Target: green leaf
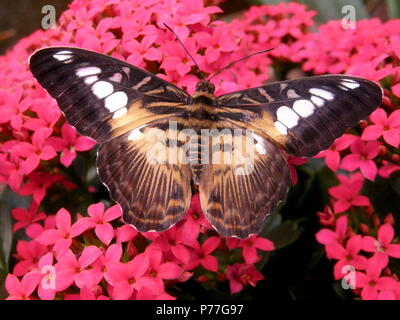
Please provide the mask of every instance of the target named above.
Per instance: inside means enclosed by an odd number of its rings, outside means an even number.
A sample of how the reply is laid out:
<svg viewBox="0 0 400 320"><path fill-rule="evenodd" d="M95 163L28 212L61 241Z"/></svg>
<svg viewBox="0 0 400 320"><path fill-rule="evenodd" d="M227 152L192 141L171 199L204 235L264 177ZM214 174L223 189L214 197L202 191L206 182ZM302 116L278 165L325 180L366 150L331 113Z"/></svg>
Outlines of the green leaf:
<svg viewBox="0 0 400 320"><path fill-rule="evenodd" d="M388 14L391 19L395 19L400 18L400 4L399 0L387 0L387 2Z"/></svg>
<svg viewBox="0 0 400 320"><path fill-rule="evenodd" d="M9 258L11 253L13 236L12 222L9 205L3 201L0 201L0 259L0 270L8 271L8 266Z"/></svg>
<svg viewBox="0 0 400 320"><path fill-rule="evenodd" d="M27 208L31 200L30 197L23 197L16 194L8 188L6 188L1 191L0 196L0 298L4 293L4 288L2 288L4 280L9 271L9 260L13 246L14 234L12 228L13 224L12 220L11 213L12 208L20 207Z"/></svg>
<svg viewBox="0 0 400 320"><path fill-rule="evenodd" d="M266 237L272 241L277 249L280 249L285 247L297 240L304 230L299 226L299 222L304 219L299 219L297 220L288 220L265 233L265 237Z"/></svg>
<svg viewBox="0 0 400 320"><path fill-rule="evenodd" d="M400 218L399 196L400 178L400 172L395 172L389 179L385 179L377 176L374 182L367 180L365 181L364 188L365 193L370 199L376 211L382 214L382 217L388 213L393 213L396 219Z"/></svg>

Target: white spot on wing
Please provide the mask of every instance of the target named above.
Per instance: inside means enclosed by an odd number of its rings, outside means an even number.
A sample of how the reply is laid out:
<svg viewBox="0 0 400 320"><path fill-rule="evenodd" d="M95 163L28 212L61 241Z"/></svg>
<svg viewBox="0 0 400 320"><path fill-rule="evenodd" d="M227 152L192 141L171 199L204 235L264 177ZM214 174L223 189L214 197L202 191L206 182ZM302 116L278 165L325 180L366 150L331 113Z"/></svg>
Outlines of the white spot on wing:
<svg viewBox="0 0 400 320"><path fill-rule="evenodd" d="M297 114L290 108L286 106L282 106L277 110L276 115L277 113L277 119L288 128L291 128L297 125L300 118L298 114Z"/></svg>
<svg viewBox="0 0 400 320"><path fill-rule="evenodd" d="M308 100L303 100L297 100L293 105L293 110L298 114L303 117L307 117L313 114L315 108L313 103Z"/></svg>
<svg viewBox="0 0 400 320"><path fill-rule="evenodd" d="M97 67L83 67L76 70L76 75L79 77L85 77L91 75L95 75L101 73L101 69Z"/></svg>
<svg viewBox="0 0 400 320"><path fill-rule="evenodd" d="M125 107L128 101L128 97L124 92L120 91L119 91L112 94L105 99L105 106L110 112L114 112L119 109Z"/></svg>
<svg viewBox="0 0 400 320"><path fill-rule="evenodd" d="M111 83L104 81L97 81L92 87L92 93L101 99L109 95L113 92L113 86Z"/></svg>
<svg viewBox="0 0 400 320"><path fill-rule="evenodd" d="M84 81L86 84L90 85L97 81L98 79L99 78L95 75L87 77L86 77Z"/></svg>
<svg viewBox="0 0 400 320"><path fill-rule="evenodd" d="M127 112L127 108L125 107L123 108L122 108L118 110L114 113L112 118L114 119L117 118L124 116Z"/></svg>
<svg viewBox="0 0 400 320"><path fill-rule="evenodd" d="M360 84L353 80L349 79L344 79L340 84L345 87L349 88L350 89L354 89L360 87Z"/></svg>
<svg viewBox="0 0 400 320"><path fill-rule="evenodd" d="M71 51L63 50L64 51L60 51L54 54L53 57L59 61L66 63L72 62L70 61L72 60L68 60L72 58L72 53Z"/></svg>
<svg viewBox="0 0 400 320"><path fill-rule="evenodd" d="M324 105L325 101L321 98L316 96L313 96L312 95L311 100L316 106L321 107Z"/></svg>
<svg viewBox="0 0 400 320"><path fill-rule="evenodd" d="M260 143L256 143L255 146L256 150L261 154L266 154L267 152L264 146Z"/></svg>
<svg viewBox="0 0 400 320"><path fill-rule="evenodd" d="M313 95L316 95L327 100L331 100L334 99L334 94L326 90L318 88L313 88L308 91Z"/></svg>
<svg viewBox="0 0 400 320"><path fill-rule="evenodd" d="M136 140L141 139L141 138L143 135L144 134L140 131L144 126L145 125L141 126L132 130L128 137L128 140L133 141L131 140Z"/></svg>
<svg viewBox="0 0 400 320"><path fill-rule="evenodd" d="M274 122L275 127L281 134L286 135L287 135L287 127L282 124L281 122L277 121Z"/></svg>
<svg viewBox="0 0 400 320"><path fill-rule="evenodd" d="M254 133L252 133L252 137L258 142L255 145L255 149L261 154L266 154L267 152L263 144L263 138L258 135Z"/></svg>
<svg viewBox="0 0 400 320"><path fill-rule="evenodd" d="M122 74L117 72L118 73L113 74L110 78L107 78L111 81L113 81L119 83L121 82L123 77Z"/></svg>

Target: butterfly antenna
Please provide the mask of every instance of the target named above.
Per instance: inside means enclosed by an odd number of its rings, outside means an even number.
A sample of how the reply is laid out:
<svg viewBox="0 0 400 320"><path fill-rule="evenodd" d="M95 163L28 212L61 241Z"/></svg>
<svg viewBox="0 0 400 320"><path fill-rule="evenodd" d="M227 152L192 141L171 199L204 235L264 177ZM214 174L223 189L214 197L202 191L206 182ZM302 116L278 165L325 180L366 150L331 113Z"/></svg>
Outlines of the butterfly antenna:
<svg viewBox="0 0 400 320"><path fill-rule="evenodd" d="M269 49L253 53L247 56L235 61L230 63L221 69L219 70L206 80L209 81L214 77L220 73L224 70L225 70L231 67L235 64L239 62L249 58L255 55L256 55L268 52L274 49L273 48Z"/></svg>
<svg viewBox="0 0 400 320"><path fill-rule="evenodd" d="M187 49L176 33L175 33L171 27L170 27L165 23L163 23L166 28L174 34L178 41L181 45L187 54L189 56L196 66L199 72L201 80L203 77L201 70L198 65L194 58L192 56Z"/></svg>

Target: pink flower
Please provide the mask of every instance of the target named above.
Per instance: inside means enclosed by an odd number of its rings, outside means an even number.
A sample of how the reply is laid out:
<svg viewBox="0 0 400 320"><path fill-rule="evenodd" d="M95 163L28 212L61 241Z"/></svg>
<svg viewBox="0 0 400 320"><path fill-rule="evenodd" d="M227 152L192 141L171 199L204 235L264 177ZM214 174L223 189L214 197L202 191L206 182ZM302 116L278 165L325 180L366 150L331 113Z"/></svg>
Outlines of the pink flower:
<svg viewBox="0 0 400 320"><path fill-rule="evenodd" d="M36 130L33 134L32 139L32 144L25 142L21 142L14 147L15 154L25 159L21 164L21 168L25 174L29 174L39 166L40 160L49 160L56 156L56 153L52 146L48 145L48 139L52 132L50 128L41 127Z"/></svg>
<svg viewBox="0 0 400 320"><path fill-rule="evenodd" d="M163 280L171 280L178 279L184 272L183 268L179 266L176 262L166 261L163 262L163 256L161 250L155 248L151 248L147 251L149 259L149 265L147 275L155 280L154 281L158 284L159 292L164 292L164 285Z"/></svg>
<svg viewBox="0 0 400 320"><path fill-rule="evenodd" d="M236 293L242 290L244 284L249 284L254 287L258 281L264 279L264 276L255 269L253 265L241 264L237 263L230 266L228 266L227 273L227 277L230 282L230 289L232 294Z"/></svg>
<svg viewBox="0 0 400 320"><path fill-rule="evenodd" d="M376 300L380 291L390 291L396 289L396 282L393 278L385 277L380 277L382 270L387 266L381 263L383 262L375 257L373 257L368 260L368 263L366 273L356 271L355 275L356 277L356 288L362 288L361 294L362 300Z"/></svg>
<svg viewBox="0 0 400 320"><path fill-rule="evenodd" d="M36 203L40 204L46 194L48 188L53 184L63 179L63 176L59 175L50 174L46 172L42 171L33 171L29 176L28 182L22 185L19 191L19 195L27 196L32 195L33 199Z"/></svg>
<svg viewBox="0 0 400 320"><path fill-rule="evenodd" d="M236 42L229 28L225 25L220 25L213 28L211 34L206 32L200 32L195 34L195 38L198 43L206 49L205 54L205 58L208 63L212 63L219 59L221 53L232 52L238 49Z"/></svg>
<svg viewBox="0 0 400 320"><path fill-rule="evenodd" d="M113 244L108 247L104 254L99 257L93 264L92 266L94 270L93 270L99 279L104 278L108 283L112 283L112 277L110 273L110 267L115 264L119 264L123 253L122 245L118 244Z"/></svg>
<svg viewBox="0 0 400 320"><path fill-rule="evenodd" d="M130 225L126 224L123 225L123 226L116 228L115 232L116 240L117 243L127 242L135 238L139 233L137 230Z"/></svg>
<svg viewBox="0 0 400 320"><path fill-rule="evenodd" d="M31 300L32 298L31 296L38 284L38 275L35 273L28 273L23 276L21 282L15 275L11 274L7 275L5 283L6 290L8 291L9 295L5 300Z"/></svg>
<svg viewBox="0 0 400 320"><path fill-rule="evenodd" d="M316 235L316 238L319 243L326 245L341 244L345 238L347 234L348 223L348 219L346 215L344 215L340 217L336 220L335 232L329 229L323 229L319 231Z"/></svg>
<svg viewBox="0 0 400 320"><path fill-rule="evenodd" d="M325 157L325 161L327 166L333 171L337 171L339 169L340 161L340 151L346 150L354 141L356 137L356 136L348 134L344 134L344 135L337 139L335 141L330 148L320 152L315 158L318 158Z"/></svg>
<svg viewBox="0 0 400 320"><path fill-rule="evenodd" d="M22 126L24 121L28 118L24 113L30 106L33 101L28 98L22 99L23 89L18 87L15 92L10 93L7 91L2 91L1 97L4 101L2 105L2 114L0 118L0 124L9 122L12 128L16 130L20 130Z"/></svg>
<svg viewBox="0 0 400 320"><path fill-rule="evenodd" d="M149 289L148 287L142 286L138 291L136 297L137 300L175 300L176 298L170 295L165 292L159 292Z"/></svg>
<svg viewBox="0 0 400 320"><path fill-rule="evenodd" d="M90 218L79 218L73 226L81 231L85 231L92 228L95 228L95 233L97 236L104 244L109 245L114 236L114 230L112 226L109 222L116 219L120 217L122 213L120 208L117 204L104 211L104 204L100 202L99 203L90 205L88 208L88 214Z"/></svg>
<svg viewBox="0 0 400 320"><path fill-rule="evenodd" d="M149 287L150 290L158 291L158 287L155 281L149 277L144 276L149 267L149 258L147 254L144 253L137 255L130 261L126 263L118 263L110 265L109 272L111 280L110 284L114 286L112 294L113 299L122 300L127 300L132 296L135 290L139 290L143 286Z"/></svg>
<svg viewBox="0 0 400 320"><path fill-rule="evenodd" d="M153 47L153 45L156 39L157 35L147 35L139 42L134 39L129 40L123 44L123 48L128 52L133 54L131 54L126 61L140 67L144 65L144 60L155 61L161 61L162 54L160 50Z"/></svg>
<svg viewBox="0 0 400 320"><path fill-rule="evenodd" d="M58 255L61 255L68 250L72 242L72 238L76 237L81 234L84 230L77 228L79 227L71 226L71 217L68 211L63 208L57 212L55 220L56 222L56 228L54 229L44 230L35 240L42 244L47 245L54 245L54 249Z"/></svg>
<svg viewBox="0 0 400 320"><path fill-rule="evenodd" d="M190 207L186 213L185 221L182 227L182 235L185 243L191 243L197 240L200 232L204 232L212 228L210 224L204 215L201 208L200 201L199 193L196 193L192 198Z"/></svg>
<svg viewBox="0 0 400 320"><path fill-rule="evenodd" d="M259 260L259 256L257 254L257 249L265 251L271 251L275 249L273 242L265 238L259 237L254 235L249 238L244 240L240 240L235 238L229 238L226 240L229 248L239 247L242 248L242 253L246 264L251 264L255 263Z"/></svg>
<svg viewBox="0 0 400 320"><path fill-rule="evenodd" d="M86 286L84 286L80 291L80 296L79 296L81 300L109 300L109 298L101 294L99 294L92 289ZM98 290L96 291L102 291L100 290L102 289Z"/></svg>
<svg viewBox="0 0 400 320"><path fill-rule="evenodd" d="M164 252L170 252L177 259L185 265L185 269L188 266L191 258L191 254L189 249L186 245L194 246L192 239L191 238L189 243L187 238L183 236L182 232L182 228L178 228L175 226L162 233L154 233L152 232L142 233L142 235L152 240L153 240L153 245L159 249Z"/></svg>
<svg viewBox="0 0 400 320"><path fill-rule="evenodd" d="M219 271L218 270L218 261L215 257L211 255L212 251L213 253L219 245L221 241L221 238L217 237L213 236L215 237L210 237L205 240L201 245L197 242L194 248L197 254L200 264L206 269L215 272Z"/></svg>
<svg viewBox="0 0 400 320"><path fill-rule="evenodd" d="M366 140L376 140L383 135L383 139L389 144L395 147L398 147L400 143L400 110L396 110L388 116L385 111L381 108L379 108L370 115L370 119L373 124L364 129L362 134L361 139Z"/></svg>
<svg viewBox="0 0 400 320"><path fill-rule="evenodd" d="M352 154L345 156L342 161L341 168L346 170L353 171L359 168L364 177L368 179L373 181L377 173L377 168L376 163L372 160L380 153L378 148L381 144L379 142L373 141L365 142L358 138L353 143L350 147Z"/></svg>
<svg viewBox="0 0 400 320"><path fill-rule="evenodd" d="M34 223L45 219L46 217L45 213L43 212L37 212L38 206L36 202L32 201L31 201L29 209L22 208L18 208L12 209L12 217L17 221L13 226L13 231L15 232L20 229L28 226Z"/></svg>
<svg viewBox="0 0 400 320"><path fill-rule="evenodd" d="M165 69L167 71L176 71L180 77L181 77L189 73L192 67L195 65L181 45L174 40L164 43L160 49L165 56L161 64L161 68ZM189 39L183 43L187 49L198 64L201 64L203 60L203 57L197 53L198 48L194 39Z"/></svg>
<svg viewBox="0 0 400 320"><path fill-rule="evenodd" d="M338 213L346 211L353 206L369 206L370 204L368 197L359 194L362 188L363 184L363 178L359 175L354 175L353 177L347 178L343 176L337 176L341 180L341 184L337 186L331 187L328 191L331 196L337 200L333 203L334 212Z"/></svg>
<svg viewBox="0 0 400 320"><path fill-rule="evenodd" d="M95 271L89 267L101 256L102 252L100 249L95 246L85 247L78 259L74 253L70 250L67 250L58 260L57 264L55 265L56 271L56 283L57 291L62 291L68 288L74 283L80 288L84 287L85 285L91 288L98 283L101 279L99 279Z"/></svg>
<svg viewBox="0 0 400 320"><path fill-rule="evenodd" d="M350 265L357 269L365 269L367 265L367 258L358 254L362 248L362 237L359 235L353 235L347 242L345 247L337 243L334 243L326 246L326 250L328 258L340 260L335 264L334 273L335 279L340 279L344 277L343 268L346 266Z"/></svg>
<svg viewBox="0 0 400 320"><path fill-rule="evenodd" d="M89 150L95 145L94 141L86 137L78 137L77 133L74 128L65 122L61 128L62 138L58 137L49 137L48 142L56 151L61 152L60 162L65 166L69 167L76 156L76 151L80 152Z"/></svg>
<svg viewBox="0 0 400 320"><path fill-rule="evenodd" d="M394 230L392 225L385 223L379 227L378 234L376 239L370 236L365 236L363 239L363 250L369 252L375 252L379 253L381 259L382 259L387 263L389 257L400 258L400 244L393 244L392 242L394 238Z"/></svg>
<svg viewBox="0 0 400 320"><path fill-rule="evenodd" d="M36 267L39 260L47 251L46 246L40 244L34 240L30 241L26 241L20 240L17 244L17 255L20 261L14 266L14 274L17 276L21 276L31 271Z"/></svg>

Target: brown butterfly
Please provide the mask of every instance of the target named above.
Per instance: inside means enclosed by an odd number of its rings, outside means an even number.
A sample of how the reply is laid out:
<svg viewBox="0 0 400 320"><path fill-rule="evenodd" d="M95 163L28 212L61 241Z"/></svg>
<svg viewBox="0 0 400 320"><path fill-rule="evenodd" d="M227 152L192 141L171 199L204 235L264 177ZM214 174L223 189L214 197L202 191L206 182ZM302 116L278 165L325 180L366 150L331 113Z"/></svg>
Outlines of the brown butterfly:
<svg viewBox="0 0 400 320"><path fill-rule="evenodd" d="M192 183L198 186L202 208L208 220L221 235L245 238L260 231L266 216L271 213L285 196L290 185L289 167L281 150L298 157L310 157L327 148L349 128L354 126L378 107L382 98L382 89L373 82L360 78L342 75L318 76L285 81L231 93L216 97L213 84L206 80L199 82L193 96L173 85L139 68L108 56L77 48L53 47L35 51L30 60L30 69L38 81L57 101L67 120L82 135L92 137L99 145L97 163L99 178L108 187L111 198L122 206L124 220L141 231L163 231L177 223L184 215L190 204ZM205 136L202 131L218 133Z"/></svg>

